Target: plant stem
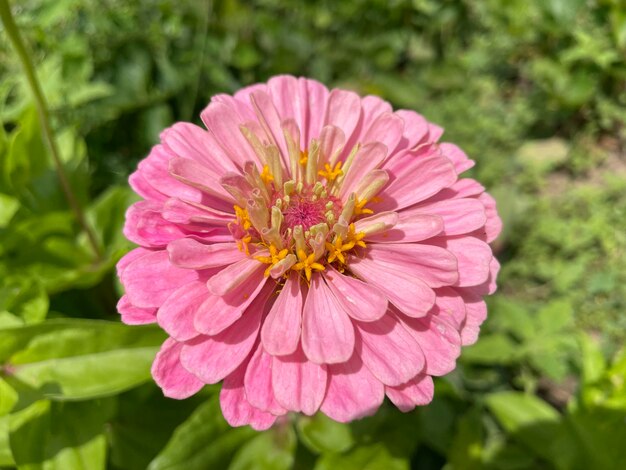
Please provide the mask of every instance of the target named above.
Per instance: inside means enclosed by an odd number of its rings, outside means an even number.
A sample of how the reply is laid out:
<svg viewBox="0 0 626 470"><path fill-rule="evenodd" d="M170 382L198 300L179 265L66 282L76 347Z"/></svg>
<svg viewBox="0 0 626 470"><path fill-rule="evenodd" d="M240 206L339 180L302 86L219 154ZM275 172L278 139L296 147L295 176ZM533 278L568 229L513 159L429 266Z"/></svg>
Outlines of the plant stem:
<svg viewBox="0 0 626 470"><path fill-rule="evenodd" d="M19 58L34 98L44 138L52 156L55 168L64 194L79 224L85 232L98 260L102 260L102 253L94 233L88 225L83 211L73 192L62 163L59 150L50 122L50 117L45 97L43 93L32 62L18 28L13 18L8 0L0 0L0 17L6 32Z"/></svg>

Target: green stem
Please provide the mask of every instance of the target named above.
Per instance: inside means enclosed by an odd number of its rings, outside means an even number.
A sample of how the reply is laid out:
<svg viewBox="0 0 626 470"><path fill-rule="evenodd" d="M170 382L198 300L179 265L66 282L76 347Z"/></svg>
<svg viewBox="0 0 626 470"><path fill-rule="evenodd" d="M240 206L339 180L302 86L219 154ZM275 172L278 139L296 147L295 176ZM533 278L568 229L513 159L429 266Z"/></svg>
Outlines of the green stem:
<svg viewBox="0 0 626 470"><path fill-rule="evenodd" d="M88 225L83 211L73 192L63 166L59 150L50 122L50 118L46 100L37 77L31 60L17 26L13 18L8 0L0 0L0 17L6 32L19 58L35 101L36 106L44 138L51 153L56 171L64 194L79 224L85 232L92 247L98 259L101 260L103 256L94 233Z"/></svg>

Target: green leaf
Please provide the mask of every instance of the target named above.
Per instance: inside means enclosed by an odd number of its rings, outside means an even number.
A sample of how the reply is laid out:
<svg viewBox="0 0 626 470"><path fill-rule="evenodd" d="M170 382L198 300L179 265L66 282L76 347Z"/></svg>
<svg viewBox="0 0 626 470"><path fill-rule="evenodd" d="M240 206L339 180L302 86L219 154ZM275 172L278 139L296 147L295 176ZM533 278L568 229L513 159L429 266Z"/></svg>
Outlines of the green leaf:
<svg viewBox="0 0 626 470"><path fill-rule="evenodd" d="M114 414L115 404L113 399L86 402L64 403L55 403L45 400L39 401L11 416L10 425L10 444L15 461L20 469L35 470L96 470L105 468L106 458L106 440L103 432L105 423Z"/></svg>
<svg viewBox="0 0 626 470"><path fill-rule="evenodd" d="M405 459L393 456L386 447L380 444L373 444L365 447L357 447L346 454L324 454L316 463L315 470L405 470L409 470L409 461Z"/></svg>
<svg viewBox="0 0 626 470"><path fill-rule="evenodd" d="M18 395L16 391L4 380L0 376L0 417L1 417L7 414L11 411L18 400Z"/></svg>
<svg viewBox="0 0 626 470"><path fill-rule="evenodd" d="M19 200L9 195L0 193L0 228L4 228L8 225L15 214L18 210L20 205Z"/></svg>
<svg viewBox="0 0 626 470"><path fill-rule="evenodd" d="M521 340L534 337L536 333L533 317L526 306L505 297L496 297L490 304L490 311L493 314L491 322L495 329L507 331L517 338Z"/></svg>
<svg viewBox="0 0 626 470"><path fill-rule="evenodd" d="M617 410L601 407L591 407L587 409L580 408L568 416L567 420L579 440L570 443L570 447L576 447L583 456L583 463L580 468L609 469L626 468L626 455L623 444L626 440L626 410Z"/></svg>
<svg viewBox="0 0 626 470"><path fill-rule="evenodd" d="M140 384L150 379L150 365L165 335L156 327L131 327L118 323L88 320L65 320L49 320L37 325L0 330L0 361L7 363L13 376L28 385L40 391L44 396L55 399L84 399L112 395Z"/></svg>
<svg viewBox="0 0 626 470"><path fill-rule="evenodd" d="M205 388L202 392L185 400L173 400L163 396L163 392L154 383L148 383L117 396L118 398L118 411L114 419L109 423L110 461L116 468L127 470L145 470L149 464L166 445L176 427L186 420L199 404L206 400L206 392L209 388Z"/></svg>
<svg viewBox="0 0 626 470"><path fill-rule="evenodd" d="M229 466L229 470L288 470L292 468L294 460L294 454L297 442L296 436L292 427L289 423L285 423L260 434L244 445L237 453Z"/></svg>
<svg viewBox="0 0 626 470"><path fill-rule="evenodd" d="M203 470L211 468L226 468L233 456L241 446L256 434L250 427L231 428L226 422L222 416L219 404L219 396L214 396L198 408L189 419L179 426L164 449L149 465L148 470Z"/></svg>
<svg viewBox="0 0 626 470"><path fill-rule="evenodd" d="M453 468L461 468L469 470L474 469L482 469L483 436L484 432L481 417L481 409L474 407L462 415L458 421L455 434L448 455L448 459Z"/></svg>
<svg viewBox="0 0 626 470"><path fill-rule="evenodd" d="M0 418L0 467L5 466L14 466L15 462L13 458L10 446L9 437L9 424L10 416L4 416Z"/></svg>
<svg viewBox="0 0 626 470"><path fill-rule="evenodd" d="M88 220L95 231L99 242L104 249L109 253L113 253L117 250L124 249L130 246L129 242L125 238L122 230L124 223L126 209L139 198L127 187L116 186L112 186L100 196L89 208L87 212Z"/></svg>
<svg viewBox="0 0 626 470"><path fill-rule="evenodd" d="M537 315L538 331L542 334L556 333L572 325L573 323L573 307L569 299L558 299L553 300L540 310Z"/></svg>
<svg viewBox="0 0 626 470"><path fill-rule="evenodd" d="M488 395L485 404L501 425L512 437L528 447L539 455L550 458L550 448L546 443L550 442L560 425L560 416L558 412L544 401L533 395L512 391L506 391Z"/></svg>
<svg viewBox="0 0 626 470"><path fill-rule="evenodd" d="M16 277L8 277L4 279L4 285L0 286L0 311L4 310L9 311L23 319L25 323L36 323L43 320L48 312L49 302L48 296L42 285L36 278Z"/></svg>
<svg viewBox="0 0 626 470"><path fill-rule="evenodd" d="M462 361L470 363L483 364L501 364L506 365L515 363L519 357L519 347L507 335L501 334L492 334L487 336L482 336L477 343L465 349L461 357Z"/></svg>
<svg viewBox="0 0 626 470"><path fill-rule="evenodd" d="M347 424L339 423L329 418L322 413L317 413L312 417L302 416L298 418L297 425L298 434L303 443L312 451L317 453L334 452L340 453L347 450L355 443L350 428Z"/></svg>

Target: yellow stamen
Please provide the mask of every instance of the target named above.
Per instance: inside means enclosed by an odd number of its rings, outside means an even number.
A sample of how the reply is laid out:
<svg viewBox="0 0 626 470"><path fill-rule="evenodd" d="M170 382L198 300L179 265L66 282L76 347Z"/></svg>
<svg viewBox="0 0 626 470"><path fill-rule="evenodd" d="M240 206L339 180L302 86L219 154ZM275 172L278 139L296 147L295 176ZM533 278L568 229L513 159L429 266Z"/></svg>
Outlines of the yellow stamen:
<svg viewBox="0 0 626 470"><path fill-rule="evenodd" d="M299 163L304 166L306 166L308 159L308 149L306 149L300 152L300 157Z"/></svg>
<svg viewBox="0 0 626 470"><path fill-rule="evenodd" d="M349 225L349 230L347 236L347 238L354 248L355 245L364 248L366 247L366 243L363 240L366 235L364 232L360 232L356 233L354 222Z"/></svg>
<svg viewBox="0 0 626 470"><path fill-rule="evenodd" d="M252 238L249 234L241 239L237 240L236 241L239 251L245 252L246 256L250 254L249 249L249 244Z"/></svg>
<svg viewBox="0 0 626 470"><path fill-rule="evenodd" d="M325 266L315 261L315 254L313 253L307 256L306 252L301 248L297 253L298 258L299 262L295 264L292 268L296 271L300 271L304 270L307 281L311 281L312 270L321 271L325 271Z"/></svg>
<svg viewBox="0 0 626 470"><path fill-rule="evenodd" d="M328 262L331 263L338 259L340 263L344 264L346 263L344 253L350 250L355 246L355 242L352 241L347 243L343 243L341 235L337 235L335 239L334 243L325 242L325 248L329 251Z"/></svg>
<svg viewBox="0 0 626 470"><path fill-rule="evenodd" d="M354 215L359 216L357 215L374 214L373 210L364 207L368 202L368 200L364 198L364 199L359 200L358 197L355 202L354 211Z"/></svg>
<svg viewBox="0 0 626 470"><path fill-rule="evenodd" d="M325 163L325 170L318 171L318 174L326 179L330 183L331 183L340 176L344 175L343 174L343 170L341 168L343 162L340 161L335 164L334 170L329 163Z"/></svg>
<svg viewBox="0 0 626 470"><path fill-rule="evenodd" d="M254 259L269 265L266 269L264 273L264 277L269 277L271 270L274 266L276 264L287 256L289 252L286 248L279 251L273 244L269 246L269 256L255 256Z"/></svg>
<svg viewBox="0 0 626 470"><path fill-rule="evenodd" d="M269 165L264 165L262 172L260 175L260 177L263 181L265 184L269 184L272 181L274 181L274 178L269 169Z"/></svg>
<svg viewBox="0 0 626 470"><path fill-rule="evenodd" d="M245 230L247 230L251 227L251 223L249 217L247 209L241 207L237 205L234 205L234 208L237 219L237 223Z"/></svg>

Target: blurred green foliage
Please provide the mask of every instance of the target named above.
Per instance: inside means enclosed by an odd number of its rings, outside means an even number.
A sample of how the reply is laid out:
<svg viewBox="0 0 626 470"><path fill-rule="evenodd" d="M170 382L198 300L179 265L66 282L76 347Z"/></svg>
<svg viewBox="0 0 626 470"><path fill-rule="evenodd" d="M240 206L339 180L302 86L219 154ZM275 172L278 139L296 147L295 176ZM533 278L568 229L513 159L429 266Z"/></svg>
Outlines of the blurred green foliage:
<svg viewBox="0 0 626 470"><path fill-rule="evenodd" d="M607 469L626 468L626 365L625 340L626 250L626 5L620 0L359 0L349 2L280 0L224 0L207 3L191 0L28 0L13 2L15 17L36 62L71 183L105 255L96 258L64 200L18 60L4 33L0 35L0 297L0 468L39 469L364 469ZM112 272L115 263L131 246L120 234L126 207L135 200L124 181L157 140L159 132L176 120L198 121L198 113L214 93L231 91L281 72L309 76L329 84L381 95L397 106L415 109L446 128L446 139L458 143L478 163L473 172L495 194L506 228L495 246L503 266L499 291L490 301L490 316L476 345L465 349L455 372L439 380L433 404L405 415L385 405L376 416L345 426L320 415L294 418L265 433L229 428L221 416L214 387L183 403L164 398L150 379L149 364L164 335L154 327L127 327L119 323L114 306L121 292Z"/></svg>

